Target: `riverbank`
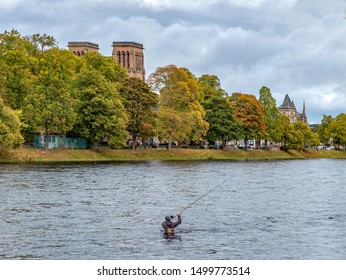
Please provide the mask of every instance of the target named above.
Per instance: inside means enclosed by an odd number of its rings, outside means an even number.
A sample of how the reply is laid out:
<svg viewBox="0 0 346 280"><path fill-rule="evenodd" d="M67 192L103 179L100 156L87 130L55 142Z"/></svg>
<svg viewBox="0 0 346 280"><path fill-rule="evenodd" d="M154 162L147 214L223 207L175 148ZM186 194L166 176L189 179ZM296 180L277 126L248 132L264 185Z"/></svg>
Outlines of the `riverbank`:
<svg viewBox="0 0 346 280"><path fill-rule="evenodd" d="M46 150L42 149L24 148L8 151L0 150L0 162L10 162L14 163L27 162L89 162L112 161L129 161L152 160L263 160L286 159L326 158L346 158L346 152L342 151L322 151L308 150L299 152L297 151L274 151L252 150L248 151L238 150L205 150L201 149L196 150L188 149L158 150L151 149L149 150L138 150L134 151L125 149L115 150L111 149L89 150L52 149Z"/></svg>

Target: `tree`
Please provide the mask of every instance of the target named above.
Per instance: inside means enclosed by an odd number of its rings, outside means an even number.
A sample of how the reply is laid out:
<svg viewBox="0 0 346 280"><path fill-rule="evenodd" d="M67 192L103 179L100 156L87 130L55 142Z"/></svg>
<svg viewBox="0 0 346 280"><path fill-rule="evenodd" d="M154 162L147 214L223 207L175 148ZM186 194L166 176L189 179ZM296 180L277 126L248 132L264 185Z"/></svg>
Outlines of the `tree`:
<svg viewBox="0 0 346 280"><path fill-rule="evenodd" d="M128 117L127 130L131 133L132 139L132 149L135 150L136 148L137 136L143 134L148 134L148 130L152 130L152 135L154 135L154 116L153 109L157 106L158 100L158 95L151 91L150 87L144 82L137 78L128 77L130 78L125 79L119 89L119 92L122 99L122 102L127 112Z"/></svg>
<svg viewBox="0 0 346 280"><path fill-rule="evenodd" d="M203 98L202 105L206 111L206 115L205 119L209 124L209 129L207 133L207 140L212 142L221 141L222 143L222 148L224 148L227 140L236 139L242 137L240 129L240 124L233 116L233 111L231 106L227 100L227 93L221 88L221 84L217 76L204 75L198 79L198 81L200 88L201 94L200 94Z"/></svg>
<svg viewBox="0 0 346 280"><path fill-rule="evenodd" d="M42 54L46 48L52 48L57 46L57 42L55 38L52 36L45 34L42 35L38 33L36 34L30 35L25 37L25 39L33 44L38 51Z"/></svg>
<svg viewBox="0 0 346 280"><path fill-rule="evenodd" d="M11 51L19 50L22 53L24 53L29 56L33 56L35 51L35 46L30 42L21 36L21 35L17 30L13 29L10 31L5 31L4 33L0 34L0 51L1 49L0 55L4 57Z"/></svg>
<svg viewBox="0 0 346 280"><path fill-rule="evenodd" d="M219 79L216 75L209 75L205 74L198 78L198 83L200 87L200 92L201 100L205 101L213 97L226 97L228 93L221 88L221 83Z"/></svg>
<svg viewBox="0 0 346 280"><path fill-rule="evenodd" d="M249 139L254 138L258 138L262 136L265 130L263 106L256 98L254 95L248 94L237 93L233 93L229 100L230 103L234 111L234 117L241 122L242 129L244 137L245 149L247 149L247 144Z"/></svg>
<svg viewBox="0 0 346 280"><path fill-rule="evenodd" d="M286 115L282 114L284 123L282 127L283 127L283 134L282 139L283 145L282 149L287 150L292 149L300 151L304 149L305 146L316 146L319 142L319 138L317 134L312 132L307 123L300 121L290 124L289 118Z"/></svg>
<svg viewBox="0 0 346 280"><path fill-rule="evenodd" d="M2 76L0 95L3 99L4 103L14 109L22 109L23 107L25 97L33 91L34 71L37 60L33 55L34 51L34 46L29 42L22 38L22 36L15 30L9 31L11 32L6 31L2 34L0 34L0 57L1 75Z"/></svg>
<svg viewBox="0 0 346 280"><path fill-rule="evenodd" d="M287 150L292 147L290 146L292 141L293 135L292 135L294 130L292 124L291 126L290 120L288 116L284 114L281 114L280 117L281 130L282 134L280 141L282 145L281 148L283 150L287 151Z"/></svg>
<svg viewBox="0 0 346 280"><path fill-rule="evenodd" d="M113 83L107 81L102 74L95 70L84 69L79 75L77 79L77 84L79 100L78 121L74 131L78 133L92 143L95 150L101 142L106 142L112 147L121 147L125 146L126 136L127 136L126 127L127 118L125 110L120 100L120 97Z"/></svg>
<svg viewBox="0 0 346 280"><path fill-rule="evenodd" d="M323 115L323 118L320 125L318 129L318 134L321 141L324 145L330 144L330 141L332 137L332 133L331 129L334 122L335 121L331 115Z"/></svg>
<svg viewBox="0 0 346 280"><path fill-rule="evenodd" d="M184 118L184 114L178 113L173 109L165 106L160 106L157 113L158 117L158 128L161 139L167 139L168 143L168 149L171 150L173 141L176 140L184 139L184 138L188 132L187 127L186 119Z"/></svg>
<svg viewBox="0 0 346 280"><path fill-rule="evenodd" d="M265 145L268 149L268 141L277 141L282 137L282 132L280 124L281 120L281 114L278 109L276 105L276 100L272 96L269 88L263 86L260 90L260 95L259 100L263 106L265 130L264 133Z"/></svg>
<svg viewBox="0 0 346 280"><path fill-rule="evenodd" d="M5 105L2 99L0 97L0 148L14 148L18 147L22 144L24 139L20 133L20 127L21 123L19 117L19 112L13 110L9 107Z"/></svg>
<svg viewBox="0 0 346 280"><path fill-rule="evenodd" d="M165 138L168 142L168 148L171 149L172 140L178 141L186 144L202 142L209 126L205 119L205 112L199 101L199 87L196 79L187 69L175 67L173 64L165 67L159 68L149 76L148 81L153 90L159 93L159 108L157 112L158 118L158 128L161 137Z"/></svg>
<svg viewBox="0 0 346 280"><path fill-rule="evenodd" d="M25 98L25 104L23 112L26 122L37 132L41 132L46 136L45 147L47 150L49 143L49 135L55 133L64 135L71 130L75 123L77 117L76 110L76 101L73 95L72 79L73 75L73 62L75 58L70 52L57 49L51 49L43 54L37 67L37 76L35 82L35 90Z"/></svg>
<svg viewBox="0 0 346 280"><path fill-rule="evenodd" d="M221 147L222 149L226 146L226 142L233 139L239 139L243 137L241 124L238 120L234 118L233 114L233 110L230 104L226 98L216 96L212 97L203 103L204 108L206 112L206 120L209 124L209 129L207 133L207 140L215 142L220 140L222 143Z"/></svg>
<svg viewBox="0 0 346 280"><path fill-rule="evenodd" d="M312 133L312 132L307 123L300 121L296 121L298 122L293 123L293 127L295 131L297 131L301 132L302 141L303 145L302 147L299 147L299 150L303 149L306 146L314 146L318 145L319 141L317 134Z"/></svg>
<svg viewBox="0 0 346 280"><path fill-rule="evenodd" d="M290 128L288 136L287 147L288 149L292 149L300 151L304 149L304 136L302 132L293 128L293 126L290 126Z"/></svg>
<svg viewBox="0 0 346 280"><path fill-rule="evenodd" d="M4 60L0 58L0 93L0 98L5 98L7 90L7 85L6 87L7 81L8 69L7 65L4 61Z"/></svg>
<svg viewBox="0 0 346 280"><path fill-rule="evenodd" d="M342 145L345 149L346 143L346 114L342 113L336 117L334 122L331 125L331 133L333 140L333 142L339 146Z"/></svg>
<svg viewBox="0 0 346 280"><path fill-rule="evenodd" d="M115 83L115 85L120 82L124 80L127 76L126 70L117 63L115 63L114 59L111 57L106 57L99 54L92 52L91 52L84 54L81 58L82 62L84 63L83 67L87 67L87 69L91 70L95 70L102 74L106 80Z"/></svg>

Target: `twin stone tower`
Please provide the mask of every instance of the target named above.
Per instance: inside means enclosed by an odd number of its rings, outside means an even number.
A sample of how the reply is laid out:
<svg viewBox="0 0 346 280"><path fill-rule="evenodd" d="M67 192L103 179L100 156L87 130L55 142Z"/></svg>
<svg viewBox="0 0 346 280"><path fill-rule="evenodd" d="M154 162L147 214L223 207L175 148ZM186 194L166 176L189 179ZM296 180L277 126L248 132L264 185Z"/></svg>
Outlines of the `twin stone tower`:
<svg viewBox="0 0 346 280"><path fill-rule="evenodd" d="M143 51L144 49L143 45L139 43L133 42L126 42L113 42L112 46L113 50L112 52L112 56L117 63L126 69L127 72L130 77L135 77L145 81L144 55ZM93 43L89 42L68 42L68 47L74 54L79 56L83 55L88 52L93 52L98 53L99 48L98 44Z"/></svg>

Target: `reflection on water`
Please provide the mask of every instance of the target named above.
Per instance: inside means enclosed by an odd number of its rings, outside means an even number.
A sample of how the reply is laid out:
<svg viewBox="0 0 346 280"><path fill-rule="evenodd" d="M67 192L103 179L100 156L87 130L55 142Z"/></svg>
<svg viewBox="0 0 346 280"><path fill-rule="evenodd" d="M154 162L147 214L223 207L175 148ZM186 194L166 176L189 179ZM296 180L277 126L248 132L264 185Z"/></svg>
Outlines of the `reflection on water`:
<svg viewBox="0 0 346 280"><path fill-rule="evenodd" d="M317 159L305 160L254 162L214 161L178 162L153 161L128 163L119 163L0 165L0 259L346 259L346 238L344 233L346 226L346 195L345 160ZM176 236L168 238L163 237L161 225L166 215L173 215L196 200L194 204L182 213L183 223L176 228Z"/></svg>

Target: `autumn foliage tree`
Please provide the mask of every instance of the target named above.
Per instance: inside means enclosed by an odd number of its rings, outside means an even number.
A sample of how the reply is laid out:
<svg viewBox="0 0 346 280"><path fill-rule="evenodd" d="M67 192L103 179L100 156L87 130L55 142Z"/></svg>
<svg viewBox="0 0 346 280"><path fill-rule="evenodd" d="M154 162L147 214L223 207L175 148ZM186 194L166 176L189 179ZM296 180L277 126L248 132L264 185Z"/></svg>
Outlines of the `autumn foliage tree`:
<svg viewBox="0 0 346 280"><path fill-rule="evenodd" d="M161 138L168 140L168 148L171 149L171 145L173 141L178 141L187 144L193 142L197 143L203 141L209 126L205 119L205 112L199 101L199 89L197 79L186 69L176 67L178 66L170 65L165 67L159 68L149 76L148 81L154 91L159 92L159 108L157 112L158 120L158 128Z"/></svg>
<svg viewBox="0 0 346 280"><path fill-rule="evenodd" d="M229 97L229 101L234 111L234 117L241 122L242 132L243 130L245 149L247 149L248 139L258 139L262 137L265 131L265 126L263 109L263 105L258 101L254 95L248 94L238 93L234 93Z"/></svg>

